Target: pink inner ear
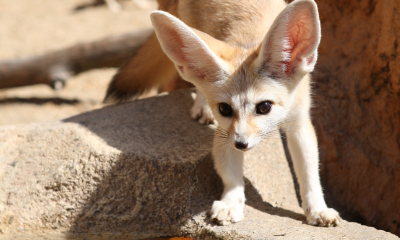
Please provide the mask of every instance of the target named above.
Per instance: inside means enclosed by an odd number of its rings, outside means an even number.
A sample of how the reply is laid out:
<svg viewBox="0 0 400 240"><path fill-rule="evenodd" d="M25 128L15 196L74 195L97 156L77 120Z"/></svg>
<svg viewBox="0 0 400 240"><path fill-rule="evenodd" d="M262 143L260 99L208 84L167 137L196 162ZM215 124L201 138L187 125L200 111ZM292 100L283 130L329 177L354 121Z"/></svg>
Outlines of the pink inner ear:
<svg viewBox="0 0 400 240"><path fill-rule="evenodd" d="M295 67L297 63L302 62L301 57L308 54L314 44L313 41L316 38L314 37L315 31L315 27L311 18L310 13L302 11L289 22L287 30L289 43L288 42L289 47L283 51L290 53L290 61L285 63L286 67L286 73L290 73ZM308 64L312 62L314 56L311 56L306 59Z"/></svg>
<svg viewBox="0 0 400 240"><path fill-rule="evenodd" d="M169 54L172 59L173 57L173 61L180 63L188 62L188 61L184 54L183 49L185 45L180 35L177 30L172 24L174 24L175 23L164 24L161 22L158 24L162 25L159 28L160 33L165 36L164 39L167 39L168 43L162 45L167 49L165 49Z"/></svg>
<svg viewBox="0 0 400 240"><path fill-rule="evenodd" d="M205 79L207 74L206 71L202 71L202 70L195 67L192 59L190 59L190 56L186 56L187 54L184 49L186 49L185 40L183 34L179 32L179 29L176 29L174 25L170 24L165 24L162 22L160 22L160 31L162 35L164 35L168 42L164 44L164 48L168 51L169 55L175 63L178 63L177 66L181 73L186 73L187 70L196 73L197 77L202 78L200 79ZM191 40L186 39L187 42Z"/></svg>

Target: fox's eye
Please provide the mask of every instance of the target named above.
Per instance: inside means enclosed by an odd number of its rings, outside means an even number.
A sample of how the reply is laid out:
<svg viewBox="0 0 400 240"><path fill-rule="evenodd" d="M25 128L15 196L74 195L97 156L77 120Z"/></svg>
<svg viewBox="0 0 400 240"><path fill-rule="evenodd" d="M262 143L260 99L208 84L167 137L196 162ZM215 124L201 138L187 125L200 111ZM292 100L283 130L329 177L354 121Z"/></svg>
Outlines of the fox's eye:
<svg viewBox="0 0 400 240"><path fill-rule="evenodd" d="M231 117L233 112L231 106L225 103L220 103L219 106L219 112L220 112L222 116L227 117Z"/></svg>
<svg viewBox="0 0 400 240"><path fill-rule="evenodd" d="M269 101L266 101L262 102L258 104L257 103L256 109L256 113L259 114L268 114L270 112L272 105L273 104Z"/></svg>

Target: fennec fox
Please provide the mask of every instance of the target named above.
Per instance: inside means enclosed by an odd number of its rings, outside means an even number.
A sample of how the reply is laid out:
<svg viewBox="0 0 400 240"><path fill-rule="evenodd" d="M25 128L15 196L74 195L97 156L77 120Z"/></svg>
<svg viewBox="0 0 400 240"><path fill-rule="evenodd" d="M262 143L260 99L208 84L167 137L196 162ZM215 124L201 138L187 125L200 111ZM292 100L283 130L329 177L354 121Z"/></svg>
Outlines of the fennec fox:
<svg viewBox="0 0 400 240"><path fill-rule="evenodd" d="M245 202L243 172L244 153L257 145L267 135L277 127L291 130L286 133L295 171L299 182L303 208L309 225L332 226L339 224L340 218L334 209L328 208L324 200L320 182L318 166L319 159L317 141L309 113L311 104L309 72L313 71L317 58L317 49L321 36L319 18L316 3L311 0L297 0L288 5L282 0L184 0L175 2L171 12L181 19L163 11L155 11L150 15L156 35L163 51L172 62L180 76L197 87L197 96L190 114L204 124L215 119L218 123L218 128L215 134L212 153L215 161L215 169L223 181L224 189L221 200L214 202L211 209L211 218L221 224L241 221L244 217L243 210ZM171 75L173 71L169 69L164 76Z"/></svg>

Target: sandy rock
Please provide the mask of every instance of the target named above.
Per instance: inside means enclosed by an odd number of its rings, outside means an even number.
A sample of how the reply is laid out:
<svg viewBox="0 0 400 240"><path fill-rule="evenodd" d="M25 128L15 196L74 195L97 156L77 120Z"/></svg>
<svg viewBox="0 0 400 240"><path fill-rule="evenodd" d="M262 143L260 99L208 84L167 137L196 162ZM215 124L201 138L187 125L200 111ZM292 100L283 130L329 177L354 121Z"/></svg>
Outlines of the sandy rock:
<svg viewBox="0 0 400 240"><path fill-rule="evenodd" d="M400 0L387 0L383 1L371 0L352 1L348 0L316 0L319 7L322 26L322 40L319 51L319 58L315 78L315 98L314 121L320 143L322 179L326 187L335 199L350 212L357 214L367 224L400 235L400 96Z"/></svg>
<svg viewBox="0 0 400 240"><path fill-rule="evenodd" d="M355 223L344 222L337 228L320 228L307 225L299 204L289 163L286 159L283 144L278 136L270 138L247 156L245 171L247 200L245 210L246 217L243 222L227 226L217 226L209 221L207 213L212 203L222 192L222 183L214 171L210 151L212 144L213 127L203 126L190 119L189 112L192 102L191 91L187 90L116 106L112 106L79 115L60 122L0 127L0 224L0 239L142 239L165 236L191 236L196 239L352 239L396 239L394 235Z"/></svg>

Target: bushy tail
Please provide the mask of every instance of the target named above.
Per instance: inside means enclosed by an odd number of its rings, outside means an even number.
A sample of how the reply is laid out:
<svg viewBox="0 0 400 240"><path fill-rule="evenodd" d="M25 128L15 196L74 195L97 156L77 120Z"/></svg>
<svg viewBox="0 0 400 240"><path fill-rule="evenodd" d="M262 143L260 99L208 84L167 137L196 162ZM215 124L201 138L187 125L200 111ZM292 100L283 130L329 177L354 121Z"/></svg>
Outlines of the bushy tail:
<svg viewBox="0 0 400 240"><path fill-rule="evenodd" d="M154 33L151 36L143 45L134 56L130 59L128 63L121 67L110 83L106 95L105 102L116 101L120 102L131 98L135 99L144 95L148 95L158 91L161 86L176 78L177 73L173 64L162 50Z"/></svg>

